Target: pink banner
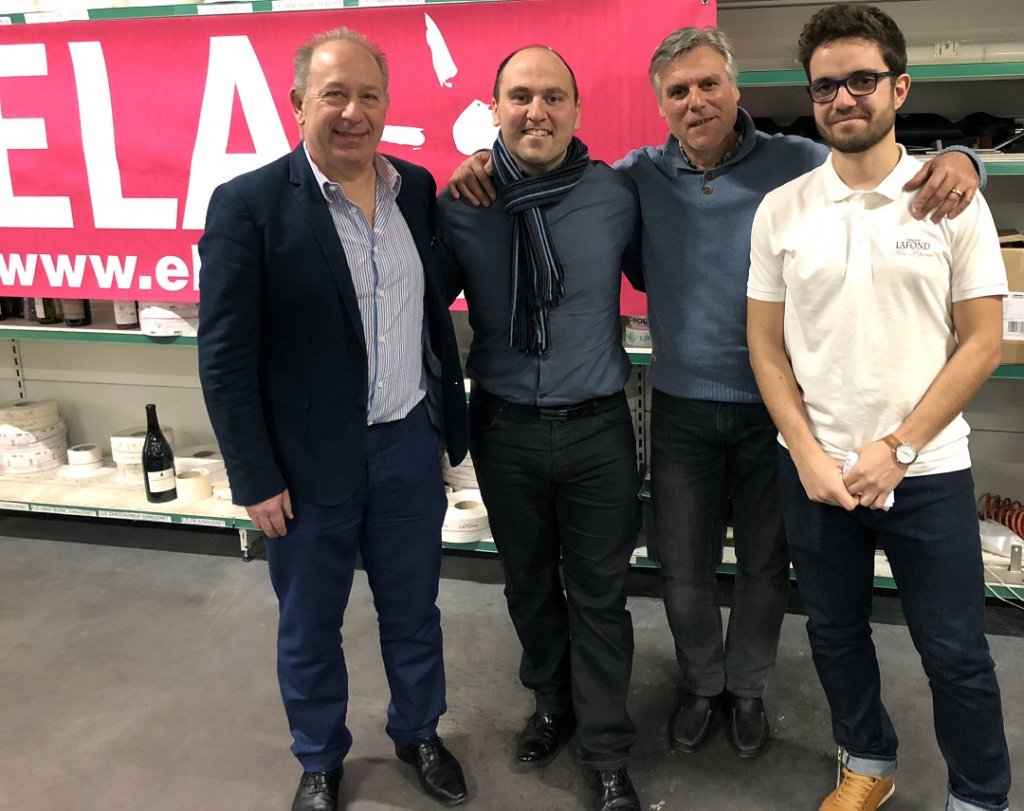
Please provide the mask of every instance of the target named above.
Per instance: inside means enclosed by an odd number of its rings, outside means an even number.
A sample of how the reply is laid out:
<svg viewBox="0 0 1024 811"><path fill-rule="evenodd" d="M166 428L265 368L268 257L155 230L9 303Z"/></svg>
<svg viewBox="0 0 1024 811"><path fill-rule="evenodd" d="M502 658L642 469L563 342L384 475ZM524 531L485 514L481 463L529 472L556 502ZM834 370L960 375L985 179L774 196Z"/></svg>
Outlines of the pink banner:
<svg viewBox="0 0 1024 811"><path fill-rule="evenodd" d="M466 153L493 141L489 109L496 66L507 53L525 44L546 43L562 53L576 72L581 94L583 138L594 157L612 162L635 146L662 141L667 133L645 74L650 55L666 33L678 26L715 24L714 0L603 0L582 4L577 0L521 0L517 1L306 12L210 15L119 21L21 25L4 27L0 53L0 281L4 294L179 301L197 301L199 265L196 250L210 194L218 184L279 157L297 143L298 135L288 99L293 51L308 35L343 24L361 31L380 45L389 58L391 102L382 150L428 167L441 186ZM624 312L643 312L642 297L624 291Z"/></svg>

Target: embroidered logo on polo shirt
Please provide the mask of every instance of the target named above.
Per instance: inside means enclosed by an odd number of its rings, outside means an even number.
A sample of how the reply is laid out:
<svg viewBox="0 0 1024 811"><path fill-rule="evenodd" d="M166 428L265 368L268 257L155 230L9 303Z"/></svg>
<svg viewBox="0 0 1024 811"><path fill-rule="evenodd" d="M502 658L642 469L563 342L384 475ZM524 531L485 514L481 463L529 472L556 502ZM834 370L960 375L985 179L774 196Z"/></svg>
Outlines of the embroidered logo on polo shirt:
<svg viewBox="0 0 1024 811"><path fill-rule="evenodd" d="M923 239L909 238L911 239L896 240L893 255L898 256L929 256L937 253L932 248L932 243Z"/></svg>

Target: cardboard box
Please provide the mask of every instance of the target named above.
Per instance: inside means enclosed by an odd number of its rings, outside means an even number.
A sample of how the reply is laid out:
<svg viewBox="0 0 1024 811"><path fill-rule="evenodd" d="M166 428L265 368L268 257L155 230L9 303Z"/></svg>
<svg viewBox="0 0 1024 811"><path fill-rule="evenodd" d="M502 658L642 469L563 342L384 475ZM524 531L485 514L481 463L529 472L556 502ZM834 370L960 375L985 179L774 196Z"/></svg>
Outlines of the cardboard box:
<svg viewBox="0 0 1024 811"><path fill-rule="evenodd" d="M1003 303L1003 339L1001 364L1024 364L1024 248L1002 248L1002 255L1006 270L1010 293Z"/></svg>

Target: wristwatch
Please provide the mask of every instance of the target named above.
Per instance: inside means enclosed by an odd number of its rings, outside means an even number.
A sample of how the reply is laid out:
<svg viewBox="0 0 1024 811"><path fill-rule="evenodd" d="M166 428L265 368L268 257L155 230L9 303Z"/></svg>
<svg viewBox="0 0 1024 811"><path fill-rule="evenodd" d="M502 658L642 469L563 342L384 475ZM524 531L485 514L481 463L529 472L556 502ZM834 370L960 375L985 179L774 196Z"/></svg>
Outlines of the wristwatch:
<svg viewBox="0 0 1024 811"><path fill-rule="evenodd" d="M909 443L902 441L892 433L884 437L883 440L893 452L895 458L898 463L905 465L909 465L916 461L918 456L918 452L915 446Z"/></svg>

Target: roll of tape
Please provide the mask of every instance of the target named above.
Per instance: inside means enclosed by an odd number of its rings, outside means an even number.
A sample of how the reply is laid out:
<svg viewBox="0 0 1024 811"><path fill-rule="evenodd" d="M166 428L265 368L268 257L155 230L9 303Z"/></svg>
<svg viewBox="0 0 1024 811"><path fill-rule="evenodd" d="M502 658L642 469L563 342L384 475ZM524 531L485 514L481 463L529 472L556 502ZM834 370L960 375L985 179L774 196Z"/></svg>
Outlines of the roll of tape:
<svg viewBox="0 0 1024 811"><path fill-rule="evenodd" d="M29 430L40 425L52 425L60 419L58 406L55 399L37 401L29 400L16 400L0 403L0 425L7 424Z"/></svg>
<svg viewBox="0 0 1024 811"><path fill-rule="evenodd" d="M448 484L456 491L475 490L479 489L478 481L474 475L467 475L452 473L443 476L443 480Z"/></svg>
<svg viewBox="0 0 1024 811"><path fill-rule="evenodd" d="M450 494L453 492L453 488L449 485L445 484L444 486L444 490L446 495Z"/></svg>
<svg viewBox="0 0 1024 811"><path fill-rule="evenodd" d="M200 445L186 448L175 452L175 468L180 471L203 468L208 469L214 479L223 478L225 467L224 461L216 445Z"/></svg>
<svg viewBox="0 0 1024 811"><path fill-rule="evenodd" d="M117 463L118 478L125 482L135 484L141 484L144 479L144 472L141 463Z"/></svg>
<svg viewBox="0 0 1024 811"><path fill-rule="evenodd" d="M12 450L0 452L0 469L6 472L20 474L52 469L66 463L67 457L67 447L64 441L52 447L46 446L27 446Z"/></svg>
<svg viewBox="0 0 1024 811"><path fill-rule="evenodd" d="M179 451L175 451L177 456L223 460L219 448L216 444L202 444L183 448Z"/></svg>
<svg viewBox="0 0 1024 811"><path fill-rule="evenodd" d="M146 302L140 301L138 304L140 315L143 313L148 313L154 317L164 317L183 316L198 317L198 304L195 302Z"/></svg>
<svg viewBox="0 0 1024 811"><path fill-rule="evenodd" d="M203 500L212 496L212 485L210 472L205 469L197 468L176 473L175 484L177 491L177 500L181 502L193 502Z"/></svg>
<svg viewBox="0 0 1024 811"><path fill-rule="evenodd" d="M468 457L457 466L453 466L443 461L442 464L442 473L452 472L458 474L458 473L475 474L475 467L471 459Z"/></svg>
<svg viewBox="0 0 1024 811"><path fill-rule="evenodd" d="M198 319L159 318L144 318L140 316L140 329L143 334L152 337L196 337L198 328Z"/></svg>
<svg viewBox="0 0 1024 811"><path fill-rule="evenodd" d="M483 528L478 530L458 531L442 530L441 537L442 541L450 544L473 543L481 541L490 538L490 532L489 528Z"/></svg>
<svg viewBox="0 0 1024 811"><path fill-rule="evenodd" d="M448 505L441 531L464 532L486 530L489 526L486 509L478 490L465 490L452 493L448 495Z"/></svg>
<svg viewBox="0 0 1024 811"><path fill-rule="evenodd" d="M142 450L147 430L146 426L139 426L116 431L110 438L112 459L119 464L140 464ZM173 428L166 426L161 426L162 431L169 444L174 447L174 437Z"/></svg>
<svg viewBox="0 0 1024 811"><path fill-rule="evenodd" d="M98 445L92 444L80 444L68 448L68 465L79 465L102 464L102 452Z"/></svg>
<svg viewBox="0 0 1024 811"><path fill-rule="evenodd" d="M57 474L64 478L89 478L101 473L112 472L110 468L104 468L101 460L87 463L69 464L60 468ZM70 458L70 448L69 450L69 460Z"/></svg>
<svg viewBox="0 0 1024 811"><path fill-rule="evenodd" d="M8 424L0 425L0 449L11 448L34 444L40 442L44 442L58 435L63 436L66 431L66 424L60 420L51 425L31 430L27 430Z"/></svg>

